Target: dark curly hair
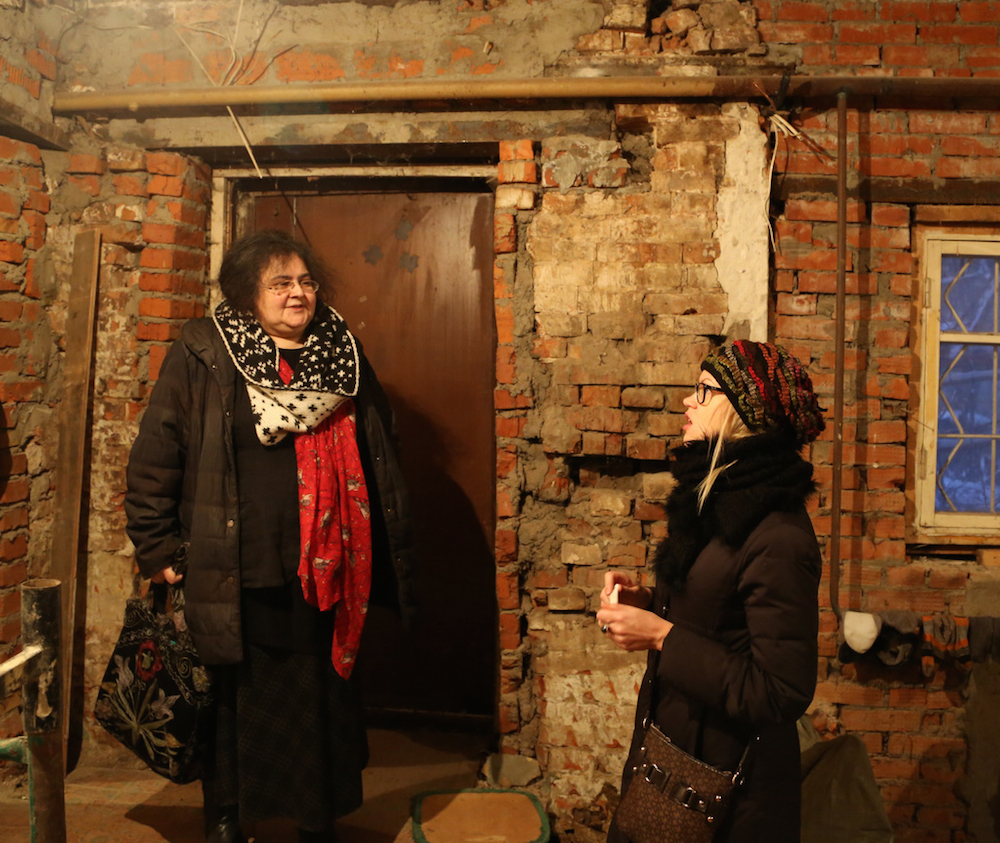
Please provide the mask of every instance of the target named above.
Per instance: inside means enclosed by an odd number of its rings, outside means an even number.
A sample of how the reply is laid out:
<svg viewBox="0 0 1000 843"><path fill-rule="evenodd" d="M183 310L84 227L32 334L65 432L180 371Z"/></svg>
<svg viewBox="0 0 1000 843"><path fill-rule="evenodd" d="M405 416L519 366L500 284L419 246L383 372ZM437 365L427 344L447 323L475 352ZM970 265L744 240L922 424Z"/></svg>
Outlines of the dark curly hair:
<svg viewBox="0 0 1000 843"><path fill-rule="evenodd" d="M307 244L297 240L285 232L276 230L261 230L245 236L233 242L223 258L218 280L221 291L226 300L235 310L249 314L254 313L262 274L276 258L287 258L298 256L303 262L312 278L318 283L317 298L320 302L329 303L332 298L332 277L330 272Z"/></svg>

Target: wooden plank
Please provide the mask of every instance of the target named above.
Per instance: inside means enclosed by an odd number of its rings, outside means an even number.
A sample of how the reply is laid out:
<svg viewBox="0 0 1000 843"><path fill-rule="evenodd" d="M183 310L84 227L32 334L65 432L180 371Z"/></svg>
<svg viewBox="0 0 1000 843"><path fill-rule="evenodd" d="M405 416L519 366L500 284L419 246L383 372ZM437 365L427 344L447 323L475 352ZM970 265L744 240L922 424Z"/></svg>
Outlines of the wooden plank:
<svg viewBox="0 0 1000 843"><path fill-rule="evenodd" d="M904 179L860 176L854 184L848 184L847 195L849 199L870 202L923 205L1000 205L1000 192L994 179ZM772 199L786 200L806 195L837 196L837 176L818 175L776 174L772 181Z"/></svg>
<svg viewBox="0 0 1000 843"><path fill-rule="evenodd" d="M27 111L0 95L0 135L27 142L44 149L67 150L71 144L69 134L59 129L53 121L44 119Z"/></svg>
<svg viewBox="0 0 1000 843"><path fill-rule="evenodd" d="M59 416L59 440L57 454L57 470L52 538L50 577L62 581L62 645L60 654L63 680L63 741L68 740L69 702L71 698L76 599L76 582L87 449L88 424L96 303L101 245L101 237L99 231L82 231L75 238L65 337L65 354Z"/></svg>
<svg viewBox="0 0 1000 843"><path fill-rule="evenodd" d="M984 205L949 205L945 206L923 205L916 205L915 210L915 218L916 222L941 223L993 223L1000 222L1000 207Z"/></svg>

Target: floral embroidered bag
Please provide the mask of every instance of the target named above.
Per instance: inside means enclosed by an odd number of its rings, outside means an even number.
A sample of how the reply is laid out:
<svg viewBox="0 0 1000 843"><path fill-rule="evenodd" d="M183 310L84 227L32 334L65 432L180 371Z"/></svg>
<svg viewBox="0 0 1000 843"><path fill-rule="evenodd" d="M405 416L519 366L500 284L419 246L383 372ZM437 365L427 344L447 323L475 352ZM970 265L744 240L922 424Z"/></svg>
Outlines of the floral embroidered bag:
<svg viewBox="0 0 1000 843"><path fill-rule="evenodd" d="M199 778L201 771L201 743L210 704L212 700L208 672L199 660L184 619L184 591L180 585L151 585L146 595L127 600L123 628L100 687L95 706L95 717L107 731L131 750L155 772L177 783L187 783ZM170 609L165 605L169 589Z"/></svg>

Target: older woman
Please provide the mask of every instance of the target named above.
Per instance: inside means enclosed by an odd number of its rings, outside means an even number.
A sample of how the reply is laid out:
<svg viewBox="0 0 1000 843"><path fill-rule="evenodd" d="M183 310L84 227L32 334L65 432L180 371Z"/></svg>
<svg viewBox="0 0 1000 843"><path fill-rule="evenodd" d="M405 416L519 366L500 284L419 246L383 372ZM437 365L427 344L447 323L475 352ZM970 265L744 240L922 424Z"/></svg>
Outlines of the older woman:
<svg viewBox="0 0 1000 843"><path fill-rule="evenodd" d="M653 558L656 590L638 584L621 572L607 572L598 620L607 636L621 649L649 651L647 671L640 689L632 747L623 778L623 794L642 759L645 724L652 721L676 746L717 768L734 772L749 744L745 785L737 791L728 815L719 822L713 841L793 843L800 837L800 764L796 722L811 702L817 673L818 602L821 556L804 501L815 490L812 467L799 453L825 426L808 374L783 347L739 340L706 357L694 392L685 401L684 443L672 452L671 470L677 482L667 502L668 534ZM608 841L669 840L663 830L640 825L642 833L625 834L617 820L610 830Z"/></svg>
<svg viewBox="0 0 1000 843"><path fill-rule="evenodd" d="M296 822L302 841L334 841L334 820L362 804L361 771L367 762L367 743L352 674L370 599L412 614L408 504L393 446L390 408L372 370L341 316L326 303L331 292L327 275L308 247L281 232L263 231L234 242L223 261L218 282L224 297L211 318L190 320L166 355L129 458L125 506L140 573L154 581L184 581L187 622L200 656L211 669L217 711L206 745L203 780L209 843L242 841L240 822L287 816Z"/></svg>

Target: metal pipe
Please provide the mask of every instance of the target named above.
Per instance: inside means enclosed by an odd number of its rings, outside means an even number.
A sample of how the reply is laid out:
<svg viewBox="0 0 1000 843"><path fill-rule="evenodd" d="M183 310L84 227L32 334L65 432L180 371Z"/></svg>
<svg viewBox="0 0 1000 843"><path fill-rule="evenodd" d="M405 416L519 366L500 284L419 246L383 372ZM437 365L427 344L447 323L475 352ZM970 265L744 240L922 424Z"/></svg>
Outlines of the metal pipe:
<svg viewBox="0 0 1000 843"><path fill-rule="evenodd" d="M56 115L101 112L219 108L258 105L280 106L329 103L364 103L369 111L379 110L371 104L380 102L436 102L460 100L552 100L627 99L654 100L720 98L754 99L777 95L787 77L786 98L828 99L843 91L858 97L898 96L910 99L965 97L979 101L991 97L1000 97L1000 78L819 77L770 75L766 76L650 76L560 77L459 80L420 80L272 85L224 86L54 93L52 110Z"/></svg>
<svg viewBox="0 0 1000 843"><path fill-rule="evenodd" d="M26 663L22 691L23 718L28 751L29 781L29 795L33 843L66 843L63 736L61 727L62 695L62 680L59 662L61 627L61 582L55 579L32 579L22 583L22 643L25 648L36 646L41 647L41 653Z"/></svg>
<svg viewBox="0 0 1000 843"><path fill-rule="evenodd" d="M27 741L24 736L17 737L0 740L0 760L10 760L23 765L28 765Z"/></svg>
<svg viewBox="0 0 1000 843"><path fill-rule="evenodd" d="M844 382L846 331L846 255L847 165L847 91L840 91L837 95L838 124L837 171L837 267L835 321L835 362L833 443L831 459L832 472L830 541L829 545L830 585L831 606L839 622L841 618L839 595L841 559L841 532L843 445Z"/></svg>

